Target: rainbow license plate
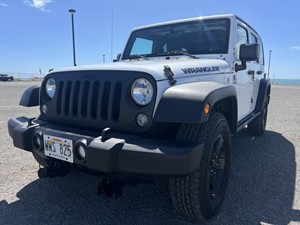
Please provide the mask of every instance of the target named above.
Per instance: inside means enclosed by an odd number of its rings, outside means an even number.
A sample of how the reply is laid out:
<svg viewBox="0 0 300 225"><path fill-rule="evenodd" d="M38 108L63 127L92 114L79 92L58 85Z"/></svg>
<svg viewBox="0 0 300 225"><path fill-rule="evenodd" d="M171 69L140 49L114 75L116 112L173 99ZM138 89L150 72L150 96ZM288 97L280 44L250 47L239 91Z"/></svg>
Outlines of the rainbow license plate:
<svg viewBox="0 0 300 225"><path fill-rule="evenodd" d="M61 160L73 163L73 145L72 140L48 135L43 135L44 143L44 151L45 155L51 157Z"/></svg>

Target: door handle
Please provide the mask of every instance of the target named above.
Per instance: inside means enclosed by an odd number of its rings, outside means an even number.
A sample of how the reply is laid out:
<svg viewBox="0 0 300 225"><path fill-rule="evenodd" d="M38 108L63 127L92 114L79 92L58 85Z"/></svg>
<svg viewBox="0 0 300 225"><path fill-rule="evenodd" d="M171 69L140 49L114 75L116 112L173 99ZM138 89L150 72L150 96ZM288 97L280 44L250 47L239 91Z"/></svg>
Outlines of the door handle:
<svg viewBox="0 0 300 225"><path fill-rule="evenodd" d="M262 75L263 71L257 71L256 74L258 75Z"/></svg>
<svg viewBox="0 0 300 225"><path fill-rule="evenodd" d="M248 75L254 75L255 73L255 71L253 70L249 70L248 73Z"/></svg>

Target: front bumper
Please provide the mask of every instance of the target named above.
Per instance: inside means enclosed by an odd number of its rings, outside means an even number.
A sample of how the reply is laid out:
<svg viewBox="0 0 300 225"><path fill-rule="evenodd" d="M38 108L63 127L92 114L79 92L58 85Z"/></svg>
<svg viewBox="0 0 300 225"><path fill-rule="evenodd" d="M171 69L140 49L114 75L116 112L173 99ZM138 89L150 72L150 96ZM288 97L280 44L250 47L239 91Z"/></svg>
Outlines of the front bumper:
<svg viewBox="0 0 300 225"><path fill-rule="evenodd" d="M199 167L204 146L203 144L191 144L177 143L173 141L159 140L144 138L134 135L130 135L114 132L105 133L105 138L85 130L73 129L49 124L43 121L29 119L25 117L20 117L8 120L8 125L9 133L12 138L15 147L28 151L33 151L38 152L41 156L45 157L43 147L39 149L34 148L32 140L33 136L37 134L42 136L45 134L72 140L74 145L80 141L86 143L86 157L84 160L77 158L74 153L74 163L90 170L108 174L129 173L143 175L166 176L183 176L189 174Z"/></svg>

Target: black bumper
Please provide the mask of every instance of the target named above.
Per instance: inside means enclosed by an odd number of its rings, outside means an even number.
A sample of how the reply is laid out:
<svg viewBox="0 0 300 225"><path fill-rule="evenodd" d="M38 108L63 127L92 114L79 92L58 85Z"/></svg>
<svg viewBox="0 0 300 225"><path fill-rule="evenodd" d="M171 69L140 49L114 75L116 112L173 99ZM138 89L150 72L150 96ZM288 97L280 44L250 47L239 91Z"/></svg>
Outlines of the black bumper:
<svg viewBox="0 0 300 225"><path fill-rule="evenodd" d="M189 174L199 167L203 151L204 145L190 144L180 144L173 141L166 141L143 138L133 135L111 132L104 139L102 136L88 135L82 130L63 128L65 127L54 126L38 120L31 121L25 117L19 117L21 118L9 119L8 124L9 133L12 138L15 147L29 151L37 151L41 156L45 157L43 148L37 149L33 147L32 137L37 134L42 137L45 134L72 140L74 147L78 143L86 143L86 157L84 160L76 157L74 153L74 163L91 170L107 174L124 173L130 173L143 175L166 176L181 176Z"/></svg>

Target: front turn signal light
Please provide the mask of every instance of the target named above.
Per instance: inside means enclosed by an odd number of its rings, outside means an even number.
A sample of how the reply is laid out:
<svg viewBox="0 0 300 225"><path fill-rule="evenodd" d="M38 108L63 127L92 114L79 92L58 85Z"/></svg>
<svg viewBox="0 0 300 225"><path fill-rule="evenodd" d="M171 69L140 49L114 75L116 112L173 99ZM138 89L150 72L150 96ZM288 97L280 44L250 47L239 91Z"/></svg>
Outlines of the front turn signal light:
<svg viewBox="0 0 300 225"><path fill-rule="evenodd" d="M207 102L204 106L204 113L207 114L210 112L210 106Z"/></svg>

